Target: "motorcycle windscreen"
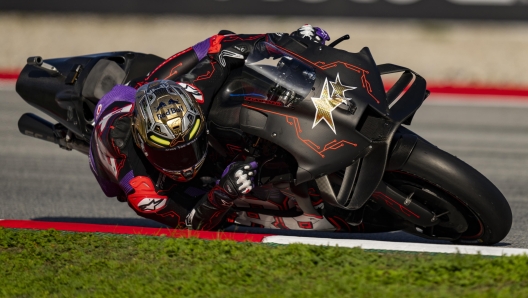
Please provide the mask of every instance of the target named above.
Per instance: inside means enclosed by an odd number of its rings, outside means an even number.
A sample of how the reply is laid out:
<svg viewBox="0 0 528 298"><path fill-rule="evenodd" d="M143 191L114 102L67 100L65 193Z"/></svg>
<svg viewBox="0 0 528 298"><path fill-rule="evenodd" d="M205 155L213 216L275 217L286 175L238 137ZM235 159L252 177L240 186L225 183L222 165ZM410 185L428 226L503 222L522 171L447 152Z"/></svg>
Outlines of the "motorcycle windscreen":
<svg viewBox="0 0 528 298"><path fill-rule="evenodd" d="M243 70L244 94L245 100L263 100L275 102L286 107L293 106L304 100L311 91L316 79L316 73L313 68L300 60L290 55L267 42L263 41L256 44L255 49L248 57Z"/></svg>

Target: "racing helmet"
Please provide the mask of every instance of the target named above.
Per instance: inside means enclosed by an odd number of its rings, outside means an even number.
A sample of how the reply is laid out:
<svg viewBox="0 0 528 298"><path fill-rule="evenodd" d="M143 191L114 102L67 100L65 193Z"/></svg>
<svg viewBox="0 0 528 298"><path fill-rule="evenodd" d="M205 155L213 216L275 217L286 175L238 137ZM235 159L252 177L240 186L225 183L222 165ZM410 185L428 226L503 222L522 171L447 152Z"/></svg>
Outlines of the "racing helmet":
<svg viewBox="0 0 528 298"><path fill-rule="evenodd" d="M154 167L175 181L186 182L193 178L203 164L207 154L207 133L205 119L198 104L193 96L185 91L183 87L173 81L159 80L141 86L136 93L133 121L133 134L136 145L140 147L147 159Z"/></svg>

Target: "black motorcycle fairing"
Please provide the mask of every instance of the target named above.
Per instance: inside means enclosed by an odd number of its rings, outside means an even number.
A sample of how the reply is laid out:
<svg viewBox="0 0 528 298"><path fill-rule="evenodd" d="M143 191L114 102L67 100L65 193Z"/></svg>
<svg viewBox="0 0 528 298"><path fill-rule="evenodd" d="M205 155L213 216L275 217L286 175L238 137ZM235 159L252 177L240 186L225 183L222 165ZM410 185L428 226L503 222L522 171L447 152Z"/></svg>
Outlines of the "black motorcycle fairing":
<svg viewBox="0 0 528 298"><path fill-rule="evenodd" d="M295 177L295 185L314 179L323 179L328 174L347 168L344 184L337 196L328 190L325 200L332 205L351 210L360 209L372 194L383 177L392 136L397 128L416 111L425 98L425 80L421 77L408 69L393 65L383 65L379 70L366 47L360 53L351 53L318 45L312 45L307 48L297 47L293 49L282 47L280 41L275 51L280 53L289 60L296 59L302 63L312 67L317 76L311 92L301 101L287 107L277 102L247 98L242 107L240 114L240 125L243 131L274 142L292 154L298 163L298 167ZM331 94L329 85L347 87L348 93L341 95L349 100L349 105L342 104L330 112L334 127L327 121L315 122L319 116L315 101ZM403 76L391 91L391 102L403 92L409 83L409 73L415 79L405 94L389 110L389 105L380 76L380 71L384 73L404 72ZM361 165L359 169L350 165L361 159ZM325 182L320 180L320 187L324 188ZM290 44L284 41L285 46Z"/></svg>
<svg viewBox="0 0 528 298"><path fill-rule="evenodd" d="M312 89L303 100L290 108L286 108L279 104L269 104L263 101L246 100L240 113L240 125L244 131L272 141L290 152L296 159L299 165L296 177L297 184L311 180L318 177L335 171L344 166L350 165L370 145L370 140L352 128L357 127L361 117L360 113L351 114L350 110L338 108L333 111L331 116L335 127L329 127L325 121L315 123L316 109L311 99L321 97L324 88L328 93L329 85L328 78L335 78L341 70L341 84L352 86L362 86L361 78L352 78L347 74L350 70L338 63L329 62L330 68L321 68L322 63L318 64L306 59L306 55L310 56L310 52L318 52L321 47L317 45L308 48L297 58L295 53L279 46L277 50L312 67L317 77ZM330 48L333 52L328 54L333 58L364 65L368 62L361 55L349 57L343 54L348 53ZM369 103L352 99L357 107L356 111L361 111L367 107ZM371 67L376 71L376 67L372 60ZM320 60L329 56L321 54ZM350 68L352 64L346 63Z"/></svg>

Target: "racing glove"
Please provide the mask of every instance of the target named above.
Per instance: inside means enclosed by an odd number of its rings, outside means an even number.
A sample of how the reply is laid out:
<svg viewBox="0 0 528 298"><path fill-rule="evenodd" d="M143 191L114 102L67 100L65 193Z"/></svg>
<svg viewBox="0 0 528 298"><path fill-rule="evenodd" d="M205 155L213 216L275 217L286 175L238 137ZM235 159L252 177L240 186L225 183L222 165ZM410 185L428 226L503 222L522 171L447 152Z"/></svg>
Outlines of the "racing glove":
<svg viewBox="0 0 528 298"><path fill-rule="evenodd" d="M231 163L226 168L216 186L203 198L197 203L197 207L190 212L186 219L186 224L193 229L202 230L211 230L218 226L233 204L233 201L239 197L250 192L253 187L253 179L256 173L257 161L249 161Z"/></svg>
<svg viewBox="0 0 528 298"><path fill-rule="evenodd" d="M331 40L329 35L325 30L318 27L314 27L308 24L305 24L297 30L291 33L290 36L296 37L302 39L306 39L311 41L317 43L324 45L326 41L327 41Z"/></svg>
<svg viewBox="0 0 528 298"><path fill-rule="evenodd" d="M219 179L218 185L230 198L235 199L248 193L253 189L254 185L253 181L256 174L256 170L258 165L256 161L245 161L243 162L234 162L227 166L222 175L220 181Z"/></svg>

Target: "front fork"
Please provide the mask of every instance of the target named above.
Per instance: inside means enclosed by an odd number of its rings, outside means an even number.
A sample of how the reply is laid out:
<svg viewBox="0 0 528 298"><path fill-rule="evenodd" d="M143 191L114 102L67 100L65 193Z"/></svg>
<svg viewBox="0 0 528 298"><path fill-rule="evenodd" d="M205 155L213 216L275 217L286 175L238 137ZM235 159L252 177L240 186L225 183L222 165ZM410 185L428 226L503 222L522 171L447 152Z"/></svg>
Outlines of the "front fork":
<svg viewBox="0 0 528 298"><path fill-rule="evenodd" d="M428 227L436 225L439 221L437 215L422 204L412 199L415 193L405 194L391 185L382 180L373 194L372 199L389 211L416 225L424 227ZM395 141L392 147L389 155L389 159L387 163L386 171L394 171L401 170L411 155L415 146L418 141L419 137L412 133L404 133L411 132L404 128L400 127L399 130L400 133L396 133L393 139Z"/></svg>

